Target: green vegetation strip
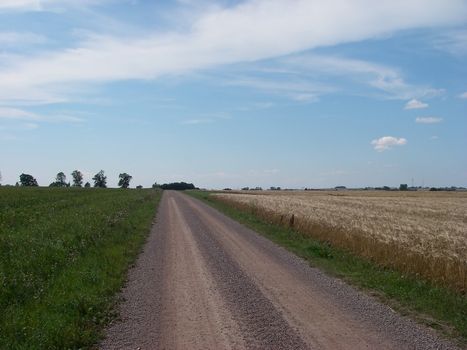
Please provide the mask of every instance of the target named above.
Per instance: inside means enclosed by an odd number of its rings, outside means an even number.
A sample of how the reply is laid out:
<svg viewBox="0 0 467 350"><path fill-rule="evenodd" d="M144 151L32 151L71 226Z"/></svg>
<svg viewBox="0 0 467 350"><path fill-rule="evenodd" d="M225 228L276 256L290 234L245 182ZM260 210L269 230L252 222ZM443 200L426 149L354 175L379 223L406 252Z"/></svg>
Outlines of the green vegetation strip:
<svg viewBox="0 0 467 350"><path fill-rule="evenodd" d="M150 229L161 192L153 190L141 190L60 188L0 188L0 311L0 349L47 349L90 348L100 339L104 325L110 320L117 293L123 285L128 267L135 259Z"/></svg>
<svg viewBox="0 0 467 350"><path fill-rule="evenodd" d="M241 211L215 199L210 192L202 191L187 191L190 195L201 200L222 212L228 216L245 225L306 260L312 265L320 268L329 274L333 275L369 292L403 314L407 314L421 322L438 329L450 337L455 339L463 344L467 344L467 298L446 288L437 287L425 281L406 276L396 271L380 267L370 262L349 253L303 235L291 229L286 229L259 219L250 212Z"/></svg>

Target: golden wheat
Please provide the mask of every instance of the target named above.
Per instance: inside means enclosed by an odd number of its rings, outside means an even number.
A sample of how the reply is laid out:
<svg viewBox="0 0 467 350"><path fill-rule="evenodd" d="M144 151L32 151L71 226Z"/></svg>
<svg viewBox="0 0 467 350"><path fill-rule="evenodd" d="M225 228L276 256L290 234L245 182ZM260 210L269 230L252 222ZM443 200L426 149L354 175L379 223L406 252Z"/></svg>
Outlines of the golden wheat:
<svg viewBox="0 0 467 350"><path fill-rule="evenodd" d="M298 231L341 248L349 250L381 265L396 268L403 272L422 276L435 282L450 286L462 292L466 292L467 256L467 192L436 193L424 192L340 191L302 191L284 192L264 192L254 194L238 193L215 195L217 199L244 210L249 210L266 220L287 226L291 226Z"/></svg>

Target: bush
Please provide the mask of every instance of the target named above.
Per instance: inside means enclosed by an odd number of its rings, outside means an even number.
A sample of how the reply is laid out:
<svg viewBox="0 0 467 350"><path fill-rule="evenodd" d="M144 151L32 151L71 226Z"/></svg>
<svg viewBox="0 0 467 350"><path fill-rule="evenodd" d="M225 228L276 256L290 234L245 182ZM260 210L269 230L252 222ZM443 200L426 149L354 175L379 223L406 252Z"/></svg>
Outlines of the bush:
<svg viewBox="0 0 467 350"><path fill-rule="evenodd" d="M166 190L192 190L197 188L191 183L180 182L176 182L174 183L165 184L161 185L161 189Z"/></svg>

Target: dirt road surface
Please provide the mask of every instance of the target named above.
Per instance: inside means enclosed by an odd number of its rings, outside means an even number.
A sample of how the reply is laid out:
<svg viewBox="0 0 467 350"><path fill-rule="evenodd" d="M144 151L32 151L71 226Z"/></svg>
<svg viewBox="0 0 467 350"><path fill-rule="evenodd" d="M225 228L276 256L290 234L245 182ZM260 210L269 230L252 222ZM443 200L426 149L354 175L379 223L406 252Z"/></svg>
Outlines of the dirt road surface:
<svg viewBox="0 0 467 350"><path fill-rule="evenodd" d="M101 344L102 349L402 349L457 349L454 345L442 340L431 330L400 316L384 305L338 280L327 276L287 251L201 202L181 193L165 190L158 214L147 243L135 266L130 270L128 282L122 293L123 301L120 308L120 318L107 329L105 339Z"/></svg>

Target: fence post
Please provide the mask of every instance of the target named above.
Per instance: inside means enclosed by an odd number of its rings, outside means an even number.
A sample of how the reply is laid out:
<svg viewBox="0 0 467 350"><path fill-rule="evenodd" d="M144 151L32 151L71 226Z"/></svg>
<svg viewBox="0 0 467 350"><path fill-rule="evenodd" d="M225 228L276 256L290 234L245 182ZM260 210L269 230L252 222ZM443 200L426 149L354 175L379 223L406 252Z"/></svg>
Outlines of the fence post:
<svg viewBox="0 0 467 350"><path fill-rule="evenodd" d="M292 215L289 222L289 225L292 229L294 226L294 224L295 218L293 213Z"/></svg>

